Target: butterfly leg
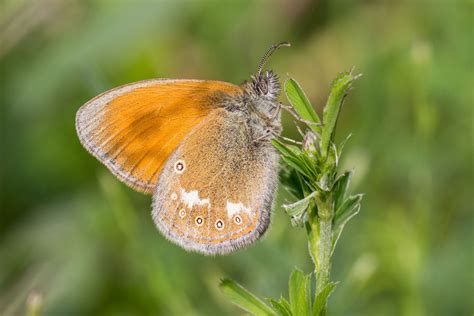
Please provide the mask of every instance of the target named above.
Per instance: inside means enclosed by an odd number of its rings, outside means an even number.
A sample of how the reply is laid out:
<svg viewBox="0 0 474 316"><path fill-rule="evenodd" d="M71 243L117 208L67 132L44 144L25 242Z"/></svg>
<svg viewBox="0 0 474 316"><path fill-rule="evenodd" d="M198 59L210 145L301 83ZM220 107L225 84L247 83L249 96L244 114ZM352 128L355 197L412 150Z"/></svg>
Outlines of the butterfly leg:
<svg viewBox="0 0 474 316"><path fill-rule="evenodd" d="M302 142L298 141L282 136L275 133L273 135L278 138L284 139L283 140L294 144L301 145L302 145Z"/></svg>
<svg viewBox="0 0 474 316"><path fill-rule="evenodd" d="M296 124L296 122L294 122L295 124L294 125L296 126L297 130L301 136L302 137L306 136L305 135L305 133L303 133L303 132L300 127L300 126Z"/></svg>

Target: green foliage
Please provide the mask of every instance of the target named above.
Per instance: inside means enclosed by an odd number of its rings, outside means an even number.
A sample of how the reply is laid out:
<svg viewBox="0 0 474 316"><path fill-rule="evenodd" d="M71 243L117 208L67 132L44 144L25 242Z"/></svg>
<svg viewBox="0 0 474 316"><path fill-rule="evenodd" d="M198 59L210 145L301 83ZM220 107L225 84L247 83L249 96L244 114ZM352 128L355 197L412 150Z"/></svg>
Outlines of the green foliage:
<svg viewBox="0 0 474 316"><path fill-rule="evenodd" d="M300 269L294 269L290 276L288 285L289 301L282 297L278 300L268 299L271 308L243 287L234 281L228 280L223 280L220 285L222 291L233 303L254 315L301 316L319 315L319 312L315 314L315 311L320 311L324 306L327 298L334 287L334 283L329 284L325 290L317 296L313 304L312 299L311 282L312 274L304 274Z"/></svg>
<svg viewBox="0 0 474 316"><path fill-rule="evenodd" d="M273 311L264 303L254 295L250 292L234 281L227 279L221 281L220 287L224 294L228 296L230 300L243 309L254 315L260 316L273 315Z"/></svg>

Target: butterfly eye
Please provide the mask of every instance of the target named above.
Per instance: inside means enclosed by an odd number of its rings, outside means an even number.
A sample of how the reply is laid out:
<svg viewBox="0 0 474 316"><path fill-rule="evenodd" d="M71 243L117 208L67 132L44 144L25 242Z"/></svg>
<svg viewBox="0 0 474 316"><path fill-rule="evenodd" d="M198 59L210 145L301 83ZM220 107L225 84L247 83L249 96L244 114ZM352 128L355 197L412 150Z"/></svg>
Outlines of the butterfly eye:
<svg viewBox="0 0 474 316"><path fill-rule="evenodd" d="M202 225L204 221L203 218L198 216L199 217L196 217L195 221L198 226L201 226Z"/></svg>
<svg viewBox="0 0 474 316"><path fill-rule="evenodd" d="M215 224L216 229L221 230L224 228L224 222L221 220L217 220Z"/></svg>
<svg viewBox="0 0 474 316"><path fill-rule="evenodd" d="M174 168L176 173L180 174L184 172L186 167L185 168L185 164L184 160L179 160L175 163Z"/></svg>
<svg viewBox="0 0 474 316"><path fill-rule="evenodd" d="M180 209L179 214L180 217L183 218L186 216L186 210L184 209Z"/></svg>
<svg viewBox="0 0 474 316"><path fill-rule="evenodd" d="M242 222L242 218L238 215L237 214L234 218L234 222L238 225L240 225Z"/></svg>

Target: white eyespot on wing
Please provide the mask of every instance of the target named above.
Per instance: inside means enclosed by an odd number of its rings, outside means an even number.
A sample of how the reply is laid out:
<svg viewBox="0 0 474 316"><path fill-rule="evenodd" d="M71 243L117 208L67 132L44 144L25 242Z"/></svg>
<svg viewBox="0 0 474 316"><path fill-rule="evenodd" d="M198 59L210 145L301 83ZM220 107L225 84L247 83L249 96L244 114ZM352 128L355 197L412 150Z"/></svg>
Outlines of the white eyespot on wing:
<svg viewBox="0 0 474 316"><path fill-rule="evenodd" d="M174 168L174 169L177 174L181 174L185 171L186 167L185 162L184 160L179 160L175 163Z"/></svg>
<svg viewBox="0 0 474 316"><path fill-rule="evenodd" d="M234 219L234 223L238 225L242 224L242 219L240 215L235 215Z"/></svg>
<svg viewBox="0 0 474 316"><path fill-rule="evenodd" d="M195 221L197 226L202 226L204 222L203 218L199 216L197 217L196 217Z"/></svg>
<svg viewBox="0 0 474 316"><path fill-rule="evenodd" d="M224 224L223 220L219 219L215 222L215 226L217 230L221 230L224 229Z"/></svg>
<svg viewBox="0 0 474 316"><path fill-rule="evenodd" d="M227 214L229 218L232 218L233 216L242 212L245 212L250 215L251 214L251 210L249 207L243 206L245 205L241 202L237 203L234 203L227 201L226 210L227 208Z"/></svg>
<svg viewBox="0 0 474 316"><path fill-rule="evenodd" d="M194 191L186 192L182 187L181 192L181 202L182 202L189 208L193 208L194 205L202 206L206 205L209 207L211 206L210 201L209 199L201 199L199 196L199 192L196 190L192 190Z"/></svg>
<svg viewBox="0 0 474 316"><path fill-rule="evenodd" d="M173 192L170 197L172 199L170 200L174 200L173 201L177 199L177 194L174 192Z"/></svg>
<svg viewBox="0 0 474 316"><path fill-rule="evenodd" d="M179 215L182 219L183 218L186 216L186 211L183 207L181 210L180 208Z"/></svg>

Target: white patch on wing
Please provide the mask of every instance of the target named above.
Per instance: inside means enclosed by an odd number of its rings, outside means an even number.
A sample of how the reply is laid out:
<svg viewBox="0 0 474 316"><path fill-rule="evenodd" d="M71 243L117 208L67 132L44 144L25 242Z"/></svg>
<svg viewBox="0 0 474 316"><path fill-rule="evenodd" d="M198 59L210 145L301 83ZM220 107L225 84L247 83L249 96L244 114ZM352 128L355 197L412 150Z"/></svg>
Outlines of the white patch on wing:
<svg viewBox="0 0 474 316"><path fill-rule="evenodd" d="M203 206L204 205L208 205L209 208L210 206L210 200L208 199L201 199L199 196L199 192L196 190L192 190L194 191L186 192L182 187L181 192L181 200L188 208L192 208L195 205Z"/></svg>
<svg viewBox="0 0 474 316"><path fill-rule="evenodd" d="M228 217L231 218L236 214L237 214L243 211L250 215L251 211L251 209L247 207L244 206L243 203L239 202L240 203L234 203L227 201L227 207L226 205L227 213Z"/></svg>

